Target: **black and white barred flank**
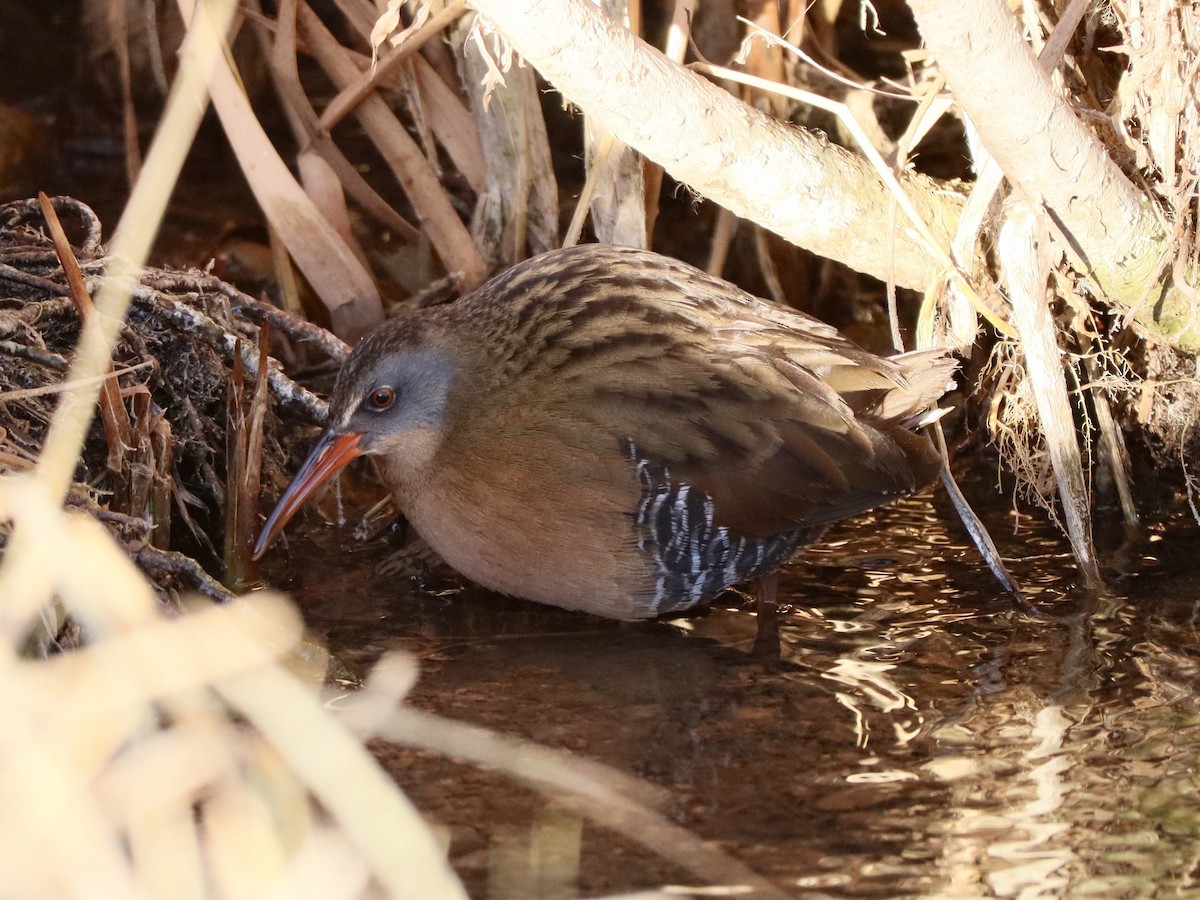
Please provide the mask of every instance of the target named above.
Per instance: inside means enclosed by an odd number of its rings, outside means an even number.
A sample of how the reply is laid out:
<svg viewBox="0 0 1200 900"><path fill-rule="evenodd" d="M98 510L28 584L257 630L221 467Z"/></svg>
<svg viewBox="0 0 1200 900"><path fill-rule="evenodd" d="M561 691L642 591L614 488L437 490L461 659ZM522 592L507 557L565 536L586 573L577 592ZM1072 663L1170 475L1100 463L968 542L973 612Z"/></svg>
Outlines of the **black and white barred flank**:
<svg viewBox="0 0 1200 900"><path fill-rule="evenodd" d="M813 536L815 529L800 529L763 539L758 539L732 533L729 528L715 523L713 499L697 486L673 480L667 468L642 457L633 442L624 440L624 451L635 465L642 495L632 515L638 548L654 562L659 572L651 612L656 615L685 610L709 601L733 585L773 571L793 556L799 547Z"/></svg>

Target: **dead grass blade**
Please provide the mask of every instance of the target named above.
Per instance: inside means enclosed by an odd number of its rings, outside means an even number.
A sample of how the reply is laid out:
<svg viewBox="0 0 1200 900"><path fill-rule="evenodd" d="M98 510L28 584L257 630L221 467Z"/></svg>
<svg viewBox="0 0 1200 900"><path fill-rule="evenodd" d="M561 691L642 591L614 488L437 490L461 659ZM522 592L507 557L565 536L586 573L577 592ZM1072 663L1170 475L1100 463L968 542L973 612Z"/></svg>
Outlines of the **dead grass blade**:
<svg viewBox="0 0 1200 900"><path fill-rule="evenodd" d="M128 5L122 0L109 0L107 23L116 61L121 94L123 132L126 175L131 188L136 182L141 166L141 155L138 137L137 117L133 99L132 74L128 20Z"/></svg>
<svg viewBox="0 0 1200 900"><path fill-rule="evenodd" d="M486 169L478 133L469 111L458 95L442 78L435 68L418 54L411 57L411 64L414 92L419 98L422 113L432 132L458 170L477 194L486 188Z"/></svg>
<svg viewBox="0 0 1200 900"><path fill-rule="evenodd" d="M950 499L977 549L997 580L1021 608L1031 609L1019 584L1006 566L1000 553L985 525L975 512L959 486L951 470L948 450L940 421L934 423L928 428L943 459L943 465L940 477Z"/></svg>

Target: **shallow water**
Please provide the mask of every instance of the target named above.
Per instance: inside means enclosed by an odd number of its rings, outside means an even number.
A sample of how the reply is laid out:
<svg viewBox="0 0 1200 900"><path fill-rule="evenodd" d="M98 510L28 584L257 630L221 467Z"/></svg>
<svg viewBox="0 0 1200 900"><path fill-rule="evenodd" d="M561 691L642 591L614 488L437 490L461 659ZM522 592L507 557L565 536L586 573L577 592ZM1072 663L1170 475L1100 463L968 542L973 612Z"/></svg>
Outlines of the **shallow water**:
<svg viewBox="0 0 1200 900"><path fill-rule="evenodd" d="M1042 615L1017 612L982 566L942 498L928 493L841 526L784 571L781 661L767 664L748 655L756 629L751 607L735 604L694 619L630 626L469 591L434 594L414 590L410 581L377 575L378 552L339 551L337 534L325 532L293 560L293 590L312 627L351 671L361 675L385 649L408 649L422 659L422 676L411 701L426 710L574 751L645 779L667 793L663 813L765 875L789 895L820 897L1111 897L1200 896L1200 816L1196 803L1200 750L1200 707L1196 700L1200 588L1194 575L1200 542L1187 519L1124 555L1108 552L1111 595L1092 599L1073 591L1074 574L1064 545L1050 526L996 507L988 518L995 538ZM451 858L474 897L566 897L697 883L693 877L648 850L583 821L557 801L435 754L388 748L379 753L413 800L449 837Z"/></svg>

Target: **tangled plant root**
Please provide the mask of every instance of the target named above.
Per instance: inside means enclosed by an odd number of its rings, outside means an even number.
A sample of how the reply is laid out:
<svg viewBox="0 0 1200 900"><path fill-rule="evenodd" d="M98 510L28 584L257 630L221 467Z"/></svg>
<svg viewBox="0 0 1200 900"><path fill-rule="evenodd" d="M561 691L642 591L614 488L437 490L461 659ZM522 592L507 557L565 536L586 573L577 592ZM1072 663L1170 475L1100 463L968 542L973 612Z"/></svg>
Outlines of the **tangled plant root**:
<svg viewBox="0 0 1200 900"><path fill-rule="evenodd" d="M257 344L261 325L269 322L273 332L298 339L328 361L339 362L347 347L327 332L247 296L206 273L146 269L132 288L133 302L113 358L120 396L132 427L131 446L114 445L98 422L92 426L68 501L101 521L168 596L180 586L221 598L229 595L193 556L206 557L210 570L219 565L215 539L225 515L230 470L226 463L228 397L236 359L251 377L258 372ZM0 205L0 400L0 473L30 469L39 455L82 324L61 266L43 226L42 212L35 200ZM272 363L266 380L275 405L288 419L266 415L265 477L282 485L287 454L282 436L304 423L322 424L326 407L321 400L289 379ZM107 277L98 221L88 206L60 197L54 206L76 233L74 251L89 291L94 293ZM172 534L171 521L182 521L188 535ZM0 524L0 547L9 532Z"/></svg>

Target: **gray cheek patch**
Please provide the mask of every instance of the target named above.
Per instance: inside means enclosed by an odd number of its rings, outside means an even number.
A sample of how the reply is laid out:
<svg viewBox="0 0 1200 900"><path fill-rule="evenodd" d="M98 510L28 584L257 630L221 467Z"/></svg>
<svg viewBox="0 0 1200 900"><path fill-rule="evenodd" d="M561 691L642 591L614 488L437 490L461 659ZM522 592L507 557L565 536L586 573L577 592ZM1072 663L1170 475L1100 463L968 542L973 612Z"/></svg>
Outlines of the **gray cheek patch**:
<svg viewBox="0 0 1200 900"><path fill-rule="evenodd" d="M422 350L406 354L402 359L402 379L398 387L408 395L401 398L406 412L405 420L409 427L440 424L444 417L453 376L453 365L446 355L436 350Z"/></svg>

